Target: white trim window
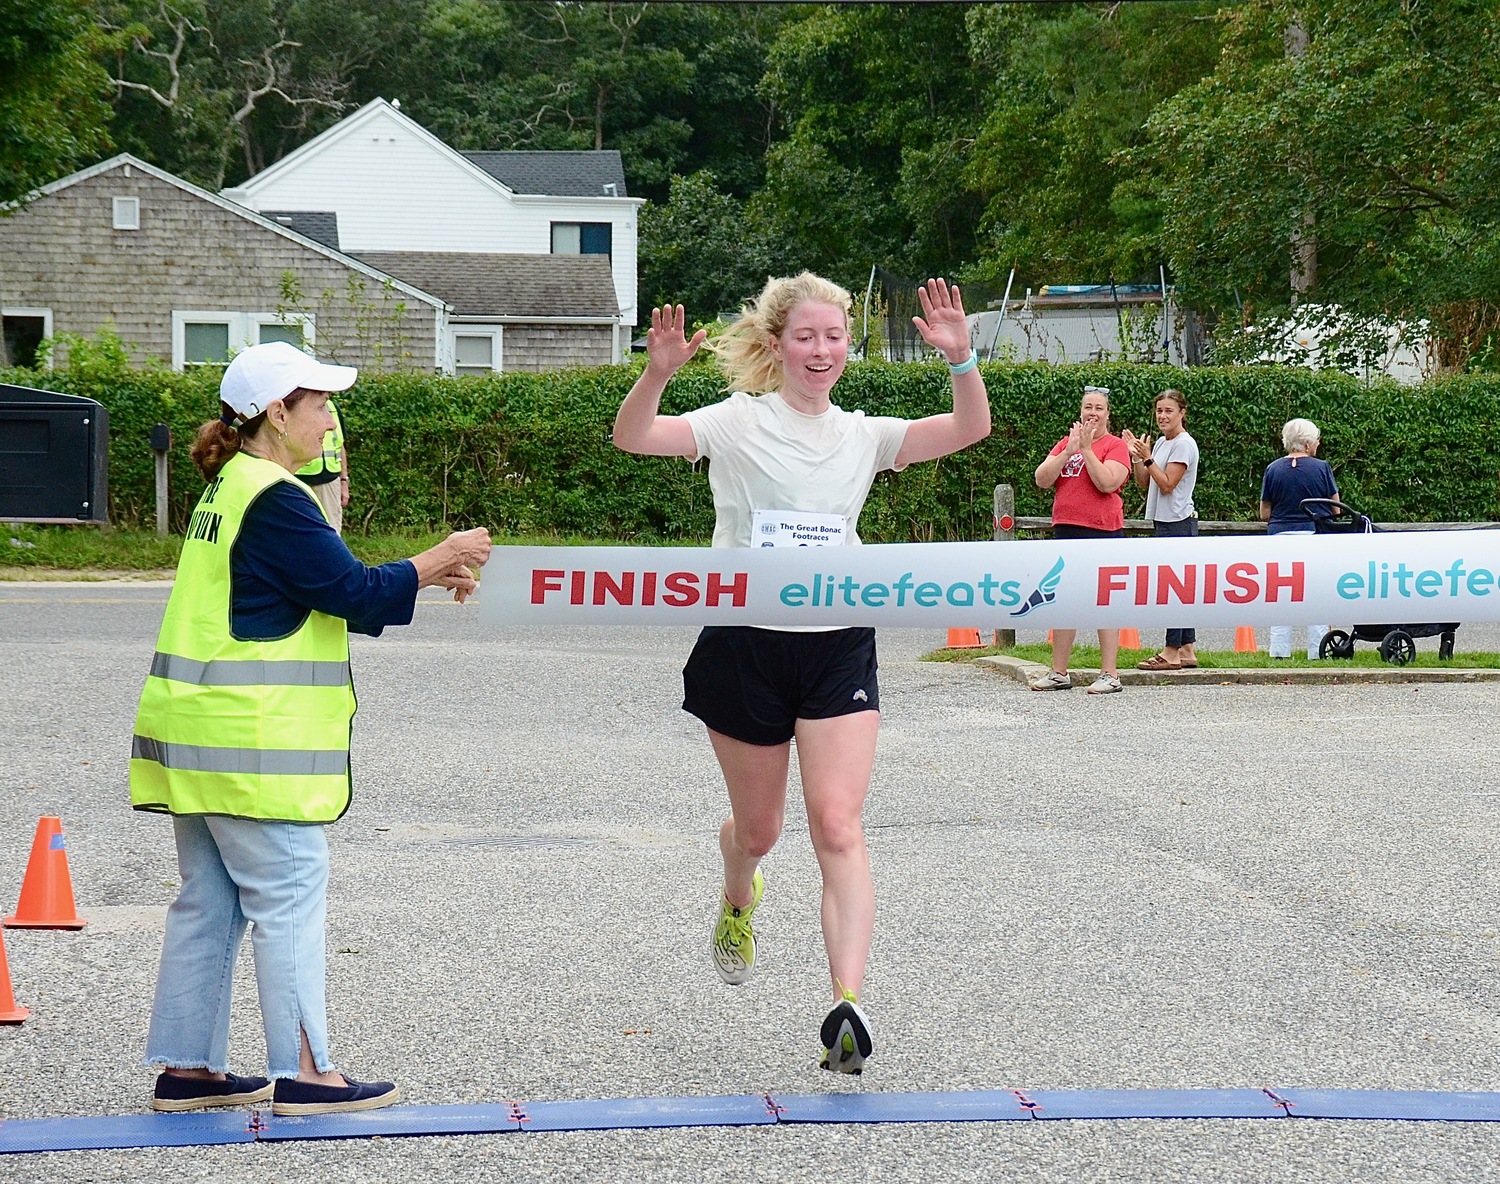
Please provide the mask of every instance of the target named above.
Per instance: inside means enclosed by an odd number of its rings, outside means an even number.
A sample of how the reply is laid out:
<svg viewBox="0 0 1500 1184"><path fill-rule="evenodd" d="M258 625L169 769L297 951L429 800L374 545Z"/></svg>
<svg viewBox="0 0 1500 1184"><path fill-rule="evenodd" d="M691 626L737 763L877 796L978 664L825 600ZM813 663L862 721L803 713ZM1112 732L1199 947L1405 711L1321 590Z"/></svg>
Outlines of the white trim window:
<svg viewBox="0 0 1500 1184"><path fill-rule="evenodd" d="M51 308L7 306L0 309L0 316L4 321L4 339L10 366L35 367L38 347L53 336L53 320ZM45 365L50 369L52 364L50 355Z"/></svg>
<svg viewBox="0 0 1500 1184"><path fill-rule="evenodd" d="M502 370L502 354L503 332L502 327L497 325L460 325L449 327L450 355L453 360L453 373L457 375L481 375Z"/></svg>
<svg viewBox="0 0 1500 1184"><path fill-rule="evenodd" d="M140 230L140 198L131 196L113 196L112 201L112 222L114 230Z"/></svg>
<svg viewBox="0 0 1500 1184"><path fill-rule="evenodd" d="M172 314L172 368L179 371L206 365L225 365L238 352L247 346L285 340L309 352L315 343L315 322L312 315L296 314L285 317L272 313L253 313L193 310L174 310Z"/></svg>
<svg viewBox="0 0 1500 1184"><path fill-rule="evenodd" d="M272 314L249 314L250 331L247 335L250 344L264 344L276 341L285 341L307 352L311 352L316 340L315 321L312 314L289 314L283 317Z"/></svg>

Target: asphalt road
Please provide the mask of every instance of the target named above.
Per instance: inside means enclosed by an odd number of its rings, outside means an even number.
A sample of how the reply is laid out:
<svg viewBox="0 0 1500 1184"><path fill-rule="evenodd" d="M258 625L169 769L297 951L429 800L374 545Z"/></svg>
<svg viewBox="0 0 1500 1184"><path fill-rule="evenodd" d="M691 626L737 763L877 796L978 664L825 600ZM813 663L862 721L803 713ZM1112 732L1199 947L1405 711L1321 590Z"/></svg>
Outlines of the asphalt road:
<svg viewBox="0 0 1500 1184"><path fill-rule="evenodd" d="M1303 1086L1347 1089L1500 1090L1497 695L1489 684L1139 687L1117 696L1041 695L975 667L916 662L943 639L909 630L881 633L884 728L868 816L880 909L866 1002L876 1025L877 1051L862 1079L835 1078L814 1068L826 984L817 927L817 875L799 806L766 869L763 972L746 988L723 988L706 961L724 797L700 726L677 708L688 630L480 632L472 610L424 597L412 627L356 643L355 805L331 832L330 999L334 1055L352 1075L395 1077L413 1103L849 1091ZM165 909L177 883L167 821L129 811L125 785L131 721L167 591L154 585L0 585L0 904L14 905L38 816L61 815L84 932L6 931L14 989L33 1019L0 1031L0 1117L139 1113L147 1107L152 1074L139 1064ZM1279 1120L1142 1120L520 1134L18 1156L0 1165L7 1181L208 1180L299 1175L327 1180L614 1180L1473 1181L1500 1173L1500 1125ZM241 969L232 1058L241 1073L264 1065L247 945Z"/></svg>

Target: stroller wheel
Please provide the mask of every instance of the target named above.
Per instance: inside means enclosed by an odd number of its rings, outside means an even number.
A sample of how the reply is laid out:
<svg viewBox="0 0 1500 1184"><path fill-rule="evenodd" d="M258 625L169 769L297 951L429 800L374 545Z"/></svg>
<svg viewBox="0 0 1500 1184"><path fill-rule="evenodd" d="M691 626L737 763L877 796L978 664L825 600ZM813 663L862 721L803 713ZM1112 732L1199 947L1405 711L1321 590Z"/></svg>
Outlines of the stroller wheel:
<svg viewBox="0 0 1500 1184"><path fill-rule="evenodd" d="M1440 636L1438 655L1439 660L1446 661L1453 659L1455 644L1455 634L1452 630L1443 632Z"/></svg>
<svg viewBox="0 0 1500 1184"><path fill-rule="evenodd" d="M1411 635L1404 630L1394 629L1387 633L1381 642L1379 652L1383 661L1399 665L1405 665L1414 661L1416 654L1415 642Z"/></svg>
<svg viewBox="0 0 1500 1184"><path fill-rule="evenodd" d="M1319 657L1326 660L1331 658L1346 659L1352 658L1354 654L1354 644L1351 635L1341 630L1333 630L1324 635L1319 644Z"/></svg>

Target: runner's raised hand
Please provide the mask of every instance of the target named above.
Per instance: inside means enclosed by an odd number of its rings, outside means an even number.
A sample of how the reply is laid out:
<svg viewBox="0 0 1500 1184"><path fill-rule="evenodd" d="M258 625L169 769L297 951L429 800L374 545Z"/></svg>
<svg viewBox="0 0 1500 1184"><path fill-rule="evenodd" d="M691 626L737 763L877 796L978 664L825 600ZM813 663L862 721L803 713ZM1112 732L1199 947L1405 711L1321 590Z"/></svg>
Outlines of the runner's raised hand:
<svg viewBox="0 0 1500 1184"><path fill-rule="evenodd" d="M707 337L706 330L700 328L689 341L686 336L686 317L684 307L680 304L674 306L669 304L652 309L651 322L647 335L648 366L670 375L692 358Z"/></svg>
<svg viewBox="0 0 1500 1184"><path fill-rule="evenodd" d="M950 363L962 363L971 353L969 330L958 287L939 277L928 281L916 289L924 313L911 319L928 346L942 353Z"/></svg>

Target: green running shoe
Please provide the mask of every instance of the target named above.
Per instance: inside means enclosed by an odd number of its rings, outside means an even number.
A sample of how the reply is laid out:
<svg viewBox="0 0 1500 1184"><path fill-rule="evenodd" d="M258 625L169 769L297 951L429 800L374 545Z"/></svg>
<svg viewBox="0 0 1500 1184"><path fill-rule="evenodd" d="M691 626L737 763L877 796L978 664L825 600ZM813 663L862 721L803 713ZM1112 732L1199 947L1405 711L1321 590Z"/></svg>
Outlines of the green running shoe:
<svg viewBox="0 0 1500 1184"><path fill-rule="evenodd" d="M823 1049L820 1067L825 1070L854 1075L861 1074L865 1061L871 1054L873 1046L869 1019L859 1006L853 992L844 990L842 999L824 1019L820 1032Z"/></svg>
<svg viewBox="0 0 1500 1184"><path fill-rule="evenodd" d="M712 934L710 952L716 970L726 984L739 985L749 980L753 973L756 959L756 940L750 918L763 897L764 883L762 874L758 868L753 875L753 893L751 903L738 909L721 898L721 911Z"/></svg>

